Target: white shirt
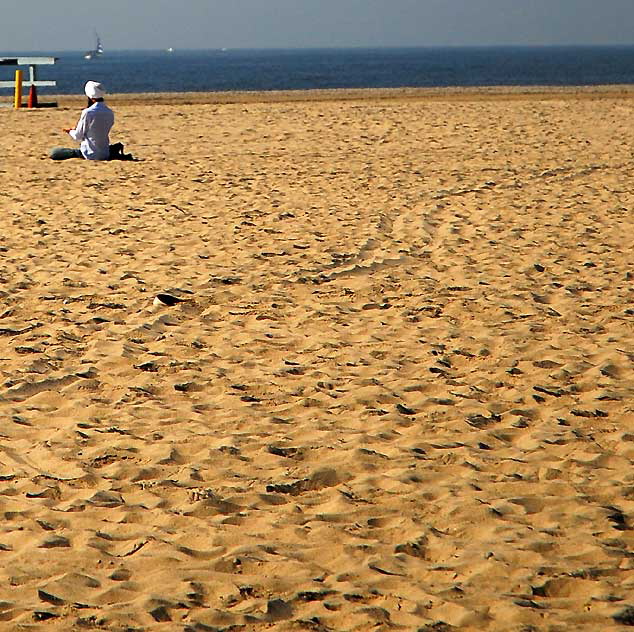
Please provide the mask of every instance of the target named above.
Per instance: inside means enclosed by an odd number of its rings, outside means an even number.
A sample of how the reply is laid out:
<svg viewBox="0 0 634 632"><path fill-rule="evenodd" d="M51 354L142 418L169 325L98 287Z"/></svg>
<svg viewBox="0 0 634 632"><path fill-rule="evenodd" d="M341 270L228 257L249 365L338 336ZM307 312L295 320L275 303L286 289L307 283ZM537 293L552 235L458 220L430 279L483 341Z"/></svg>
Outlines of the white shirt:
<svg viewBox="0 0 634 632"><path fill-rule="evenodd" d="M106 106L104 102L95 102L94 104L83 110L79 120L74 130L70 130L69 135L75 140L80 142L80 149L85 159L90 160L107 160L109 157L109 134L110 130L114 124L114 114L112 110Z"/></svg>

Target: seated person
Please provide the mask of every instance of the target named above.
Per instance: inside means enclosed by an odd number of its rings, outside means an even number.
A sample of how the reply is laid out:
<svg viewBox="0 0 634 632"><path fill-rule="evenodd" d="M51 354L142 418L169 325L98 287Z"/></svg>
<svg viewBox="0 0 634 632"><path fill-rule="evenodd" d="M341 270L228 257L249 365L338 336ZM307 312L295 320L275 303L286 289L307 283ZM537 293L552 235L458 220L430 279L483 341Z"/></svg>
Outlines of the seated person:
<svg viewBox="0 0 634 632"><path fill-rule="evenodd" d="M109 133L114 124L114 113L104 102L105 89L100 83L93 81L88 81L85 86L85 93L88 99L88 107L82 111L79 121L74 129L64 129L73 139L80 142L80 149L56 148L50 152L50 158L54 160L63 160L71 158L80 158L99 161L116 159L132 160L132 155L123 153L123 146L120 142L110 146Z"/></svg>

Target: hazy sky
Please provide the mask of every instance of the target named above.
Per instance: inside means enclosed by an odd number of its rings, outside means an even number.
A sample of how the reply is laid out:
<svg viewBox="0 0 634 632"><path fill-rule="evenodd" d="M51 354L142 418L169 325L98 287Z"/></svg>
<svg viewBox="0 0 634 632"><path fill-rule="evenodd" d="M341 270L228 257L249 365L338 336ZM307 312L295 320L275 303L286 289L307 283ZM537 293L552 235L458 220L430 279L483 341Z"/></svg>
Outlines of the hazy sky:
<svg viewBox="0 0 634 632"><path fill-rule="evenodd" d="M93 46L93 27L98 30L106 49L219 48L390 46L479 45L510 44L546 45L553 44L634 44L634 0L204 0L0 0L0 52L25 51L83 50Z"/></svg>

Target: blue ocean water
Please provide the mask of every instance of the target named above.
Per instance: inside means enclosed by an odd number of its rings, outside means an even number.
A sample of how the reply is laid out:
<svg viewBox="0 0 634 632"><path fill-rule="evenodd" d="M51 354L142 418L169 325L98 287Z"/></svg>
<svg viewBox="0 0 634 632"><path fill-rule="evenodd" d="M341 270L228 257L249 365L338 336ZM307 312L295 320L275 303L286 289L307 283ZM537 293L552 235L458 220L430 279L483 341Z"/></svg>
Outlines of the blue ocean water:
<svg viewBox="0 0 634 632"><path fill-rule="evenodd" d="M41 90L61 94L82 93L83 84L89 79L102 81L111 93L206 91L239 91L351 88L544 85L551 86L613 84L634 84L634 46L610 47L527 47L277 50L107 51L100 59L84 60L83 51L69 52L29 53L33 55L54 55L60 59L54 67L40 67L40 79L56 79L58 88ZM12 67L0 67L0 79L11 79ZM0 51L0 57L17 55L15 53Z"/></svg>

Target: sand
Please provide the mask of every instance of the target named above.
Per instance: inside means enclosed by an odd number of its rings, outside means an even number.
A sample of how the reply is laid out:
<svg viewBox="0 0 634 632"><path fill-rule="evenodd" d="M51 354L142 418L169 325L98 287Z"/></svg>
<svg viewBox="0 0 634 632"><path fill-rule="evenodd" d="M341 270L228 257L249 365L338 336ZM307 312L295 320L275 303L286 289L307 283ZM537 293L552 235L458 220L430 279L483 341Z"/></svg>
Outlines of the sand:
<svg viewBox="0 0 634 632"><path fill-rule="evenodd" d="M371 630L536 632L618 630L634 623L634 191L634 94L604 91L499 92L302 95L302 99L236 98L226 103L154 98L113 101L118 118L113 139L123 141L141 162L51 162L45 155L53 145L72 145L59 130L75 123L82 100L39 111L0 110L0 372L0 630L295 630L334 631ZM180 300L170 307L156 297L161 293Z"/></svg>

